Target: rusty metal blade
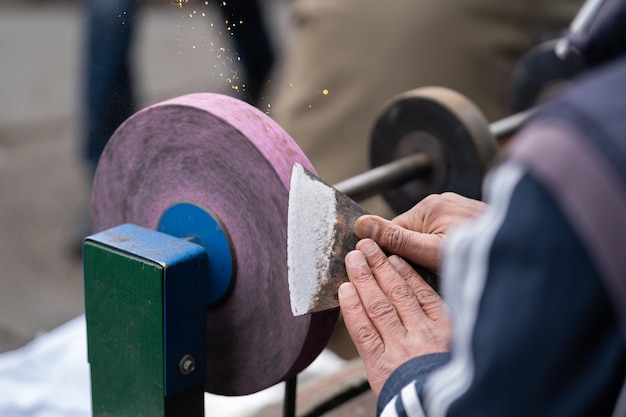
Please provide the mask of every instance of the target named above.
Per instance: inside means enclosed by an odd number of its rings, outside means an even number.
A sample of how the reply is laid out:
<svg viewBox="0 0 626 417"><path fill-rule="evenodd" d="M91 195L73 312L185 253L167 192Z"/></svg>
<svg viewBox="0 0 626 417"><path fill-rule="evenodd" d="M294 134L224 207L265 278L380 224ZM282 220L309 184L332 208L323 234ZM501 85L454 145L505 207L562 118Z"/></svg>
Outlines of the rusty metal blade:
<svg viewBox="0 0 626 417"><path fill-rule="evenodd" d="M332 309L338 307L338 287L348 280L344 260L346 254L354 248L359 239L354 233L354 224L357 218L368 213L363 207L307 170L299 164L294 164L290 186L288 217L288 278L292 313L297 316Z"/></svg>

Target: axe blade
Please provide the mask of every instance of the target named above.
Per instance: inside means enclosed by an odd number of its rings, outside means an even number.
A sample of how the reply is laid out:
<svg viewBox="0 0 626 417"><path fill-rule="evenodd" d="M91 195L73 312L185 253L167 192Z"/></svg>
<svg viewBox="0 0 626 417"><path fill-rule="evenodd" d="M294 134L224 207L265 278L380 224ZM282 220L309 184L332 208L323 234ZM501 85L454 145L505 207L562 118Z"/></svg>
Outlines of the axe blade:
<svg viewBox="0 0 626 417"><path fill-rule="evenodd" d="M288 248L288 280L292 313L296 316L337 308L339 304L338 299L338 287L348 280L344 260L347 253L354 249L359 239L354 232L354 225L357 218L368 213L364 208L344 194L340 192L300 165L296 163L292 171L289 199L287 240Z"/></svg>

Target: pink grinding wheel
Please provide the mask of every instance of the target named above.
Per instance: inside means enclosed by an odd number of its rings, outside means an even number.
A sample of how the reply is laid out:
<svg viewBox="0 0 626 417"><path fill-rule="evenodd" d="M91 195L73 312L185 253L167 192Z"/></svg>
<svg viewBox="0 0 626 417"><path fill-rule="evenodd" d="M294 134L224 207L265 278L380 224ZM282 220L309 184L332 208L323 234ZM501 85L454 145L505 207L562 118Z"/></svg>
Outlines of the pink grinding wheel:
<svg viewBox="0 0 626 417"><path fill-rule="evenodd" d="M268 116L242 101L218 94L203 93L184 96L151 106L133 115L114 133L102 156L95 176L92 201L94 228L99 231L125 223L132 223L155 230L163 212L175 203L192 202L209 209L221 222L230 238L236 264L233 289L221 300L207 309L207 374L205 380L205 391L223 395L242 395L255 392L291 378L311 363L326 345L338 318L338 311L330 311L307 316L293 317L290 308L287 273L287 218L289 185L292 166L296 161L313 171L310 162L291 138Z"/></svg>

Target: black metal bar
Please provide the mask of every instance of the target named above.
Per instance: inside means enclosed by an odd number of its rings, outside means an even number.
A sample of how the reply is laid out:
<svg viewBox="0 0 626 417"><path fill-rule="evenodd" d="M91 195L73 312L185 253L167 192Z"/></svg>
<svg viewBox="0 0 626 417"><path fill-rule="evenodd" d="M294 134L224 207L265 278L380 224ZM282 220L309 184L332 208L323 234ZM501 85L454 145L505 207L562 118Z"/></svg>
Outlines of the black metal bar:
<svg viewBox="0 0 626 417"><path fill-rule="evenodd" d="M336 189L356 201L361 201L379 194L386 190L398 187L412 180L421 175L427 174L431 168L431 162L425 153L415 153L375 168L342 181L334 185ZM536 109L531 109L510 116L490 124L488 128L496 140L505 139L519 128Z"/></svg>
<svg viewBox="0 0 626 417"><path fill-rule="evenodd" d="M401 185L415 178L415 176L427 173L431 169L431 164L427 155L423 153L415 153L392 162L372 169L363 173L343 181L335 185L336 189L347 195L354 200L361 201L384 191Z"/></svg>
<svg viewBox="0 0 626 417"><path fill-rule="evenodd" d="M296 399L297 379L297 375L292 378L286 381L285 382L285 393L283 407L283 417L296 417Z"/></svg>
<svg viewBox="0 0 626 417"><path fill-rule="evenodd" d="M351 386L320 403L318 404L312 409L300 417L321 417L329 412L366 392L370 390L369 380L365 379L364 380Z"/></svg>

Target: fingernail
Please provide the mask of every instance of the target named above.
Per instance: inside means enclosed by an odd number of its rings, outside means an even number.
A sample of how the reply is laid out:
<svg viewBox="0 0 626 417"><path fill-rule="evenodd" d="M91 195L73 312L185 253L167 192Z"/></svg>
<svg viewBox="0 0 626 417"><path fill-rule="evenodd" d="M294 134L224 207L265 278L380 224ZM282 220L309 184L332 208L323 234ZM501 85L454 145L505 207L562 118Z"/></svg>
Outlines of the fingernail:
<svg viewBox="0 0 626 417"><path fill-rule="evenodd" d="M355 231L358 236L363 238L374 237L379 227L378 223L375 219L369 216L359 218L355 224Z"/></svg>
<svg viewBox="0 0 626 417"><path fill-rule="evenodd" d="M366 239L359 242L358 249L361 251L365 254L368 255L374 252L378 247L375 242L369 239Z"/></svg>
<svg viewBox="0 0 626 417"><path fill-rule="evenodd" d="M355 294L355 289L352 283L347 282L345 283L344 283L339 287L339 291L341 296L351 296L351 295Z"/></svg>
<svg viewBox="0 0 626 417"><path fill-rule="evenodd" d="M353 266L360 266L365 264L366 262L365 258L362 252L358 251L351 251L346 255L345 262L350 265Z"/></svg>
<svg viewBox="0 0 626 417"><path fill-rule="evenodd" d="M388 258L388 259L392 266L398 271L402 268L403 264L403 263L402 259L398 256L397 255L393 255Z"/></svg>

